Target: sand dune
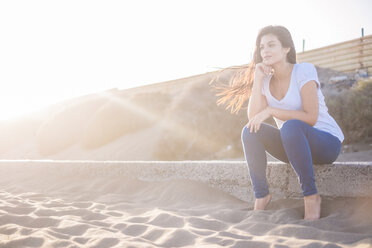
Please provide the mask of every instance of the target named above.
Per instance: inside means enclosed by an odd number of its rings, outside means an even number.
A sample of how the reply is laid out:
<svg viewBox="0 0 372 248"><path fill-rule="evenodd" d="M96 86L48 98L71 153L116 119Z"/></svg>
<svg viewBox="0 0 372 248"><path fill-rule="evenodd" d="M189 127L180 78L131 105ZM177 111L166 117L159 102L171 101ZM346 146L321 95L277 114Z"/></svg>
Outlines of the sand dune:
<svg viewBox="0 0 372 248"><path fill-rule="evenodd" d="M63 164L52 174L53 167L46 169L36 164L26 164L11 168L3 162L0 167L0 238L0 247L173 247L372 247L372 198L323 198L322 218L315 221L303 221L303 199L284 199L273 201L265 211L252 211L252 202L245 202L204 183L190 180L172 179L161 181L144 181L133 177L129 174L116 174L103 170L95 173L87 166L82 166L74 170L64 169Z"/></svg>

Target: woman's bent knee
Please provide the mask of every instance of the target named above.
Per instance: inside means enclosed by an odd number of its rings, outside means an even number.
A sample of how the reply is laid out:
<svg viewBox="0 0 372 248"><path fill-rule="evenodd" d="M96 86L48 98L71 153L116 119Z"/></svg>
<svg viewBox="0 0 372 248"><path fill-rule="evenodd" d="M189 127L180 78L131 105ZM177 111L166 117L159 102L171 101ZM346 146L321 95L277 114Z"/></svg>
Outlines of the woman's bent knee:
<svg viewBox="0 0 372 248"><path fill-rule="evenodd" d="M302 130L302 126L307 123L297 119L290 119L292 120L288 120L285 122L280 130L281 137L284 138L293 136L298 134L299 133L297 132Z"/></svg>
<svg viewBox="0 0 372 248"><path fill-rule="evenodd" d="M302 121L297 119L292 119L288 120L284 122L282 128L280 128L285 130L287 129L291 129L299 127L301 127L305 122Z"/></svg>
<svg viewBox="0 0 372 248"><path fill-rule="evenodd" d="M248 135L246 134L250 132L248 127L246 126L248 125L245 125L242 130L241 135L241 139L244 140L246 135Z"/></svg>
<svg viewBox="0 0 372 248"><path fill-rule="evenodd" d="M253 132L251 134L250 129L250 128L245 125L242 130L241 135L241 137L242 141L246 140L250 137L249 136L256 134Z"/></svg>

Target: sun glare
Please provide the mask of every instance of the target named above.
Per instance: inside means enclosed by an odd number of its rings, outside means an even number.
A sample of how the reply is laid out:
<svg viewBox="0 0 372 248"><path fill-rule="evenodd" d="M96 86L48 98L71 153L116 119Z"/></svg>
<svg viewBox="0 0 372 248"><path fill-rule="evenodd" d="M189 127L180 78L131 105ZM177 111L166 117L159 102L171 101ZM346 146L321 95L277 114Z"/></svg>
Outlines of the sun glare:
<svg viewBox="0 0 372 248"><path fill-rule="evenodd" d="M257 33L261 27L268 25L284 25L291 31L297 52L301 52L303 39L306 39L306 48L310 49L358 37L362 22L366 29L372 22L365 3L353 3L342 0L338 1L267 1L263 2L238 0L230 3L210 0L200 1L193 0L183 1L161 0L155 2L141 0L129 2L121 1L67 1L60 2L39 0L41 1L0 1L0 32L2 36L0 40L0 120L12 119L33 112L64 99L115 88L123 89L182 78L217 70L219 68L248 63L251 58ZM336 12L327 10L336 4L340 6L349 6ZM358 13L344 23L343 16ZM317 18L313 18L315 11Z"/></svg>

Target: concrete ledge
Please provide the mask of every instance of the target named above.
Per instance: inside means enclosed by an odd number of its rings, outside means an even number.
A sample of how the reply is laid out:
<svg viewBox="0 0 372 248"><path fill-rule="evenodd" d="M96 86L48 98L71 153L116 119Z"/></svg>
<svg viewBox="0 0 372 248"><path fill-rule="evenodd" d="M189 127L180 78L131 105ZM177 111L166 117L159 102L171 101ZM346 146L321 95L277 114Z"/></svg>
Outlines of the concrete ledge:
<svg viewBox="0 0 372 248"><path fill-rule="evenodd" d="M63 161L41 160L0 160L0 175L8 175L15 180L22 180L17 175L25 174L30 177L37 176L53 177L62 180L70 175L99 176L119 177L125 175L132 176L142 180L153 181L179 179L186 179L200 181L229 193L244 201L250 201L254 199L248 168L245 161ZM316 182L319 193L323 196L334 197L372 197L372 162L337 162L326 165L314 165ZM290 164L279 162L268 162L267 175L270 190L274 198L294 198L303 197L297 176Z"/></svg>

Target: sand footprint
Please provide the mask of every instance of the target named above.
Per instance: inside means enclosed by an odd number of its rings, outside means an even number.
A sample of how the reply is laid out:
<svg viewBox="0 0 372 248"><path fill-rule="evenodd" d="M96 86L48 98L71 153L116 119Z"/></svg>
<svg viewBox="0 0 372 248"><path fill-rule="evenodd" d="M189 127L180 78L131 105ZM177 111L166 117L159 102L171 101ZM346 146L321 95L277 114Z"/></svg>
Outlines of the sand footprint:
<svg viewBox="0 0 372 248"><path fill-rule="evenodd" d="M179 247L191 245L195 243L195 239L198 237L188 231L181 229L175 229L175 230L169 233L164 235L164 237L162 237L162 240L166 240L158 245L162 247Z"/></svg>
<svg viewBox="0 0 372 248"><path fill-rule="evenodd" d="M201 218L192 217L188 219L188 221L192 227L203 229L211 230L216 231L225 230L228 226L228 225L222 222L215 220L209 220Z"/></svg>
<svg viewBox="0 0 372 248"><path fill-rule="evenodd" d="M130 225L123 230L122 229L122 233L126 234L127 235L134 236L138 236L144 233L148 228L149 227L145 225L133 224L134 225Z"/></svg>
<svg viewBox="0 0 372 248"><path fill-rule="evenodd" d="M134 217L129 219L128 218L127 222L136 223L147 223L149 221L150 217Z"/></svg>
<svg viewBox="0 0 372 248"><path fill-rule="evenodd" d="M13 207L9 206L1 206L0 209L0 211L3 211L9 214L18 214L16 215L28 214L32 213L37 208L33 207L23 207L17 206Z"/></svg>
<svg viewBox="0 0 372 248"><path fill-rule="evenodd" d="M85 234L87 230L91 228L90 225L84 224L76 224L76 225L61 227L63 228L51 228L51 230L55 231L55 232L64 234L72 236L81 236Z"/></svg>
<svg viewBox="0 0 372 248"><path fill-rule="evenodd" d="M182 218L171 215L167 213L163 213L158 215L151 221L147 223L150 224L161 227L169 227L182 228L185 224L184 220Z"/></svg>
<svg viewBox="0 0 372 248"><path fill-rule="evenodd" d="M148 231L148 232L141 236L141 238L154 242L164 235L165 231L164 229L152 229Z"/></svg>
<svg viewBox="0 0 372 248"><path fill-rule="evenodd" d="M22 215L23 216L9 214L5 216L0 216L0 223L2 223L2 225L11 224L15 224L22 227L31 228L41 228L52 227L57 226L60 222L60 220L51 218L35 218L30 216Z"/></svg>

